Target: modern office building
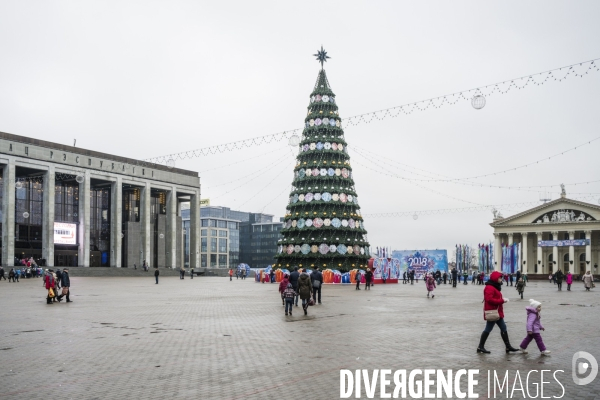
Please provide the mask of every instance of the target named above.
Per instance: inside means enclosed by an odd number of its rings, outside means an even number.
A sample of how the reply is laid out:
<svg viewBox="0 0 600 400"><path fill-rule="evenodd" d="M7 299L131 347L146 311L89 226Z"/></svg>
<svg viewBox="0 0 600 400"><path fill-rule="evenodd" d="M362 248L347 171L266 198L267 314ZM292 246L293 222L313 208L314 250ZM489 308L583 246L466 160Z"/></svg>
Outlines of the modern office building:
<svg viewBox="0 0 600 400"><path fill-rule="evenodd" d="M254 268L264 268L270 265L274 264L278 245L278 240L282 238L280 232L283 227L283 221L273 222L273 215L258 213L249 213L249 220L241 223L240 228L241 245L240 246L240 260Z"/></svg>
<svg viewBox="0 0 600 400"><path fill-rule="evenodd" d="M2 265L9 268L19 259L30 256L39 261L44 259L47 266L90 266L133 267L134 263L140 266L145 259L150 266L179 267L183 262L184 238L180 213L182 203L190 202L189 213L199 216L200 183L197 172L173 168L84 149L0 132L0 189L2 242ZM187 238L191 264L199 267L200 227L197 223L188 225Z"/></svg>
<svg viewBox="0 0 600 400"><path fill-rule="evenodd" d="M272 215L231 210L229 207L211 206L201 207L200 216L201 243L200 250L201 258L200 267L234 268L240 263L245 263L253 267L262 268L273 263L277 248L277 242L280 237L279 232L283 226L283 222L273 222ZM185 233L190 222L189 211L184 208L182 211L183 229ZM185 240L186 250L188 245Z"/></svg>

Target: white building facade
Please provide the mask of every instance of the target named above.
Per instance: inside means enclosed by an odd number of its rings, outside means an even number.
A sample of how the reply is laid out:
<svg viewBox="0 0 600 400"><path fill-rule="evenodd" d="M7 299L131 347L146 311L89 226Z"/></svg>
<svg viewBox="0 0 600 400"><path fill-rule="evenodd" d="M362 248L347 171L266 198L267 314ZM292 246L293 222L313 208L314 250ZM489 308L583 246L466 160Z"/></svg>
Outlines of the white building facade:
<svg viewBox="0 0 600 400"><path fill-rule="evenodd" d="M564 193L561 198L507 218L497 218L490 224L494 230L495 243L494 248L494 261L496 270L500 272L502 261L502 244L521 243L522 258L520 262L520 268L522 272L532 275L548 275L560 269L564 272L570 271L575 275L581 275L588 271L595 275L599 274L598 267L600 260L600 207L596 205L568 199Z"/></svg>

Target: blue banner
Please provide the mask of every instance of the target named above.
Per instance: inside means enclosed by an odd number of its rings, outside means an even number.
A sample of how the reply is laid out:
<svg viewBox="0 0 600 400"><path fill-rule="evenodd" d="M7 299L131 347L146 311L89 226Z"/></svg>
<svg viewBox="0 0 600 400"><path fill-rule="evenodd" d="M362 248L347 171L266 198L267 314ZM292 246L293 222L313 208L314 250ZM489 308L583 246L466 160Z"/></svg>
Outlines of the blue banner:
<svg viewBox="0 0 600 400"><path fill-rule="evenodd" d="M560 240L542 241L538 241L538 247L551 247L558 246L556 247L573 246L583 246L590 245L590 240L588 239L579 239L577 240Z"/></svg>

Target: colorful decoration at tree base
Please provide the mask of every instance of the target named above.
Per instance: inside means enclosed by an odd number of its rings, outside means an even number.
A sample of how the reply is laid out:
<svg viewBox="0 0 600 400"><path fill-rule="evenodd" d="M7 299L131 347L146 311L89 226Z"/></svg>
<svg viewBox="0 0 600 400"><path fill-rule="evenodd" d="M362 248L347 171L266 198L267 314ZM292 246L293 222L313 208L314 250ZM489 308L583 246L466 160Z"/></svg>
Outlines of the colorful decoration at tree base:
<svg viewBox="0 0 600 400"><path fill-rule="evenodd" d="M404 250L398 251L396 250L392 252L392 258L397 258L400 262L399 274L401 275L405 272L415 271L415 278L422 279L425 273L440 271L441 273L448 272L448 267L447 250Z"/></svg>

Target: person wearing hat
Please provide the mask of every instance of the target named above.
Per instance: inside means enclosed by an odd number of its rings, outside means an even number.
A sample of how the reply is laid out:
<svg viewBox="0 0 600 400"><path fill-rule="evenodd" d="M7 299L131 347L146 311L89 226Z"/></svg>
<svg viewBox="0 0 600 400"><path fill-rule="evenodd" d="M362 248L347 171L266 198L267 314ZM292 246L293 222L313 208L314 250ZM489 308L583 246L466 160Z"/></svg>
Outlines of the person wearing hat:
<svg viewBox="0 0 600 400"><path fill-rule="evenodd" d="M527 331L527 335L520 344L520 349L523 354L527 354L528 353L526 349L529 344L534 339L542 355L549 355L551 352L547 350L542 339L540 332L545 330L541 323L541 318L540 314L541 310L541 302L531 299L529 299L530 305L526 307L527 315L527 322L526 327Z"/></svg>
<svg viewBox="0 0 600 400"><path fill-rule="evenodd" d="M64 268L61 276L62 294L58 296L58 301L62 301L63 296L67 295L66 296L66 302L72 302L72 300L70 300L70 280L68 270L67 268Z"/></svg>
<svg viewBox="0 0 600 400"><path fill-rule="evenodd" d="M495 324L500 328L501 334L505 347L506 353L520 351L510 345L506 324L504 320L503 304L508 302L509 298L503 298L501 291L502 282L503 280L502 273L495 271L490 274L490 279L486 282L484 292L484 320L486 320L486 326L481 335L479 344L477 348L477 353L489 354L491 352L486 350L484 346L487 339ZM487 320L486 311L490 311L490 320ZM494 318L491 314L496 314Z"/></svg>
<svg viewBox="0 0 600 400"><path fill-rule="evenodd" d="M373 273L370 268L367 268L367 270L365 273L365 290L370 290L372 280L373 276Z"/></svg>

